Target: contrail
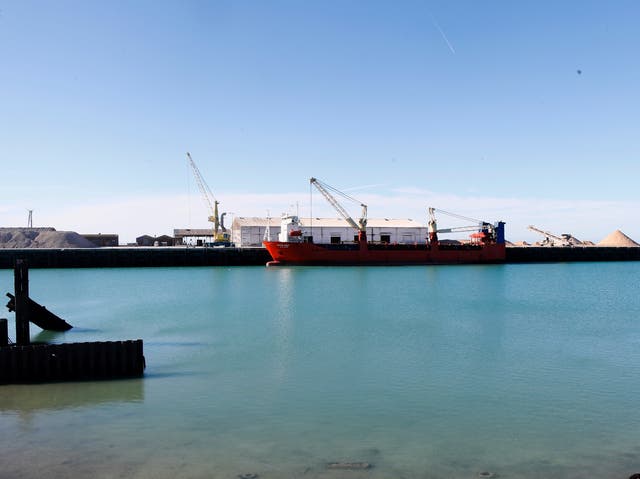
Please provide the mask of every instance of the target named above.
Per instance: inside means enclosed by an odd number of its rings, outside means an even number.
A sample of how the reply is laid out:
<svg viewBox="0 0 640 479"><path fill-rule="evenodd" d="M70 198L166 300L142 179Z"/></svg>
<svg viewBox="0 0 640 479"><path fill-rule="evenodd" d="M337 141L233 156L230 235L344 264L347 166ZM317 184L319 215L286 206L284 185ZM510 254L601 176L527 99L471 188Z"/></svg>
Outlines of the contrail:
<svg viewBox="0 0 640 479"><path fill-rule="evenodd" d="M440 33L442 37L453 54L457 54L454 48L448 39L446 35L442 29L439 25L434 16L430 14L432 21L433 24L437 29Z"/></svg>

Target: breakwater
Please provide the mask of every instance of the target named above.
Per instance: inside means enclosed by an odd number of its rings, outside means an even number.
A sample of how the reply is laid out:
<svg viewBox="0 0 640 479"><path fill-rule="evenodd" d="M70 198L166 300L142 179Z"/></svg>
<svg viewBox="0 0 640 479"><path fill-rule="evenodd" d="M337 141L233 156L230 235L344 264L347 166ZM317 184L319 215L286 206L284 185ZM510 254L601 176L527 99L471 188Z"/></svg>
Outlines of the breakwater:
<svg viewBox="0 0 640 479"><path fill-rule="evenodd" d="M30 268L83 268L106 267L158 267L181 266L231 266L264 265L271 258L266 250L261 248L233 248L139 247L116 247L112 248L43 249L0 249L0 268L4 269L13 268L16 259L26 259Z"/></svg>
<svg viewBox="0 0 640 479"><path fill-rule="evenodd" d="M506 247L506 263L525 263L580 262L621 261L640 261L640 247L600 247L588 246L586 247Z"/></svg>
<svg viewBox="0 0 640 479"><path fill-rule="evenodd" d="M26 259L31 268L82 268L105 267L156 267L179 266L236 266L263 265L272 258L264 248L240 248L156 247L115 247L111 248L44 249L35 248L27 249L0 249L0 269L13 268L16 259ZM636 247L507 247L505 263L583 262L602 261L640 261L640 248Z"/></svg>

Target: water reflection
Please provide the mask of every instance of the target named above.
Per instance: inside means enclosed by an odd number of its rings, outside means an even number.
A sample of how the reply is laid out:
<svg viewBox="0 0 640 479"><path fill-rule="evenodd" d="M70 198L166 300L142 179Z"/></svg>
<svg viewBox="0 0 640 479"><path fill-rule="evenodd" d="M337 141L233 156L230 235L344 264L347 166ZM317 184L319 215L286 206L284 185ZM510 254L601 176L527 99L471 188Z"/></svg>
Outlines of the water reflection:
<svg viewBox="0 0 640 479"><path fill-rule="evenodd" d="M17 413L21 415L28 415L35 412L57 410L95 406L100 404L118 402L142 402L144 398L144 390L143 379L127 379L122 380L91 382L55 383L32 385L1 385L0 406L0 413Z"/></svg>
<svg viewBox="0 0 640 479"><path fill-rule="evenodd" d="M296 301L294 277L297 272L295 268L287 267L277 269L277 308L274 315L273 322L275 330L275 343L273 363L273 368L274 382L280 384L286 381L290 361L292 353L292 346L295 316L296 312Z"/></svg>

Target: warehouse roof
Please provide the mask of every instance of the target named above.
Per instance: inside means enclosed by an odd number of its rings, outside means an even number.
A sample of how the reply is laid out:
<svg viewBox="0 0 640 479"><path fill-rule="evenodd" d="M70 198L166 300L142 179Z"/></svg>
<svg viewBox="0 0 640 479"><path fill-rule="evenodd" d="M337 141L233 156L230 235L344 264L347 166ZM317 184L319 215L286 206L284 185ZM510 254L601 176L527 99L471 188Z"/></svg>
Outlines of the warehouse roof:
<svg viewBox="0 0 640 479"><path fill-rule="evenodd" d="M207 229L175 229L173 230L175 238L192 237L198 237L213 236L213 231L212 227Z"/></svg>
<svg viewBox="0 0 640 479"><path fill-rule="evenodd" d="M386 227L393 228L426 228L426 226L415 220L408 219L369 218L367 222L367 227L372 228L382 228ZM280 226L280 218L248 217L236 217L233 222L234 228L244 226L255 226L266 227L268 223L271 227ZM323 218L315 217L313 218L300 218L300 222L301 226L334 227L349 227L347 221L341 218Z"/></svg>
<svg viewBox="0 0 640 479"><path fill-rule="evenodd" d="M271 227L280 226L280 218L251 217L235 217L233 223L233 227L236 228L242 226L255 226L266 227L268 223Z"/></svg>

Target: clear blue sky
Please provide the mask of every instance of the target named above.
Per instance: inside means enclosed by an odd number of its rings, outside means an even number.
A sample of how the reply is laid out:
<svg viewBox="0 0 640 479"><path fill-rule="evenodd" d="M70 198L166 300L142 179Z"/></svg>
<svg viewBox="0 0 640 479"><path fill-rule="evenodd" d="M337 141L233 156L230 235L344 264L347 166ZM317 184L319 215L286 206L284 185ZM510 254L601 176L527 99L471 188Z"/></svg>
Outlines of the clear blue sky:
<svg viewBox="0 0 640 479"><path fill-rule="evenodd" d="M141 234L171 234L174 227L206 227L206 213L186 165L185 151L190 151L224 209L240 216L278 214L290 204L308 204L308 177L315 176L369 202L369 216L423 219L427 205L489 220L506 220L508 240L539 239L525 228L528 224L597 241L617 227L640 242L638 183L640 164L640 8L638 1L568 1L564 2L460 1L139 1L129 2L0 0L0 155L3 183L0 189L0 226L25 225L28 209L34 209L35 224L84 232L116 232L128 241Z"/></svg>

